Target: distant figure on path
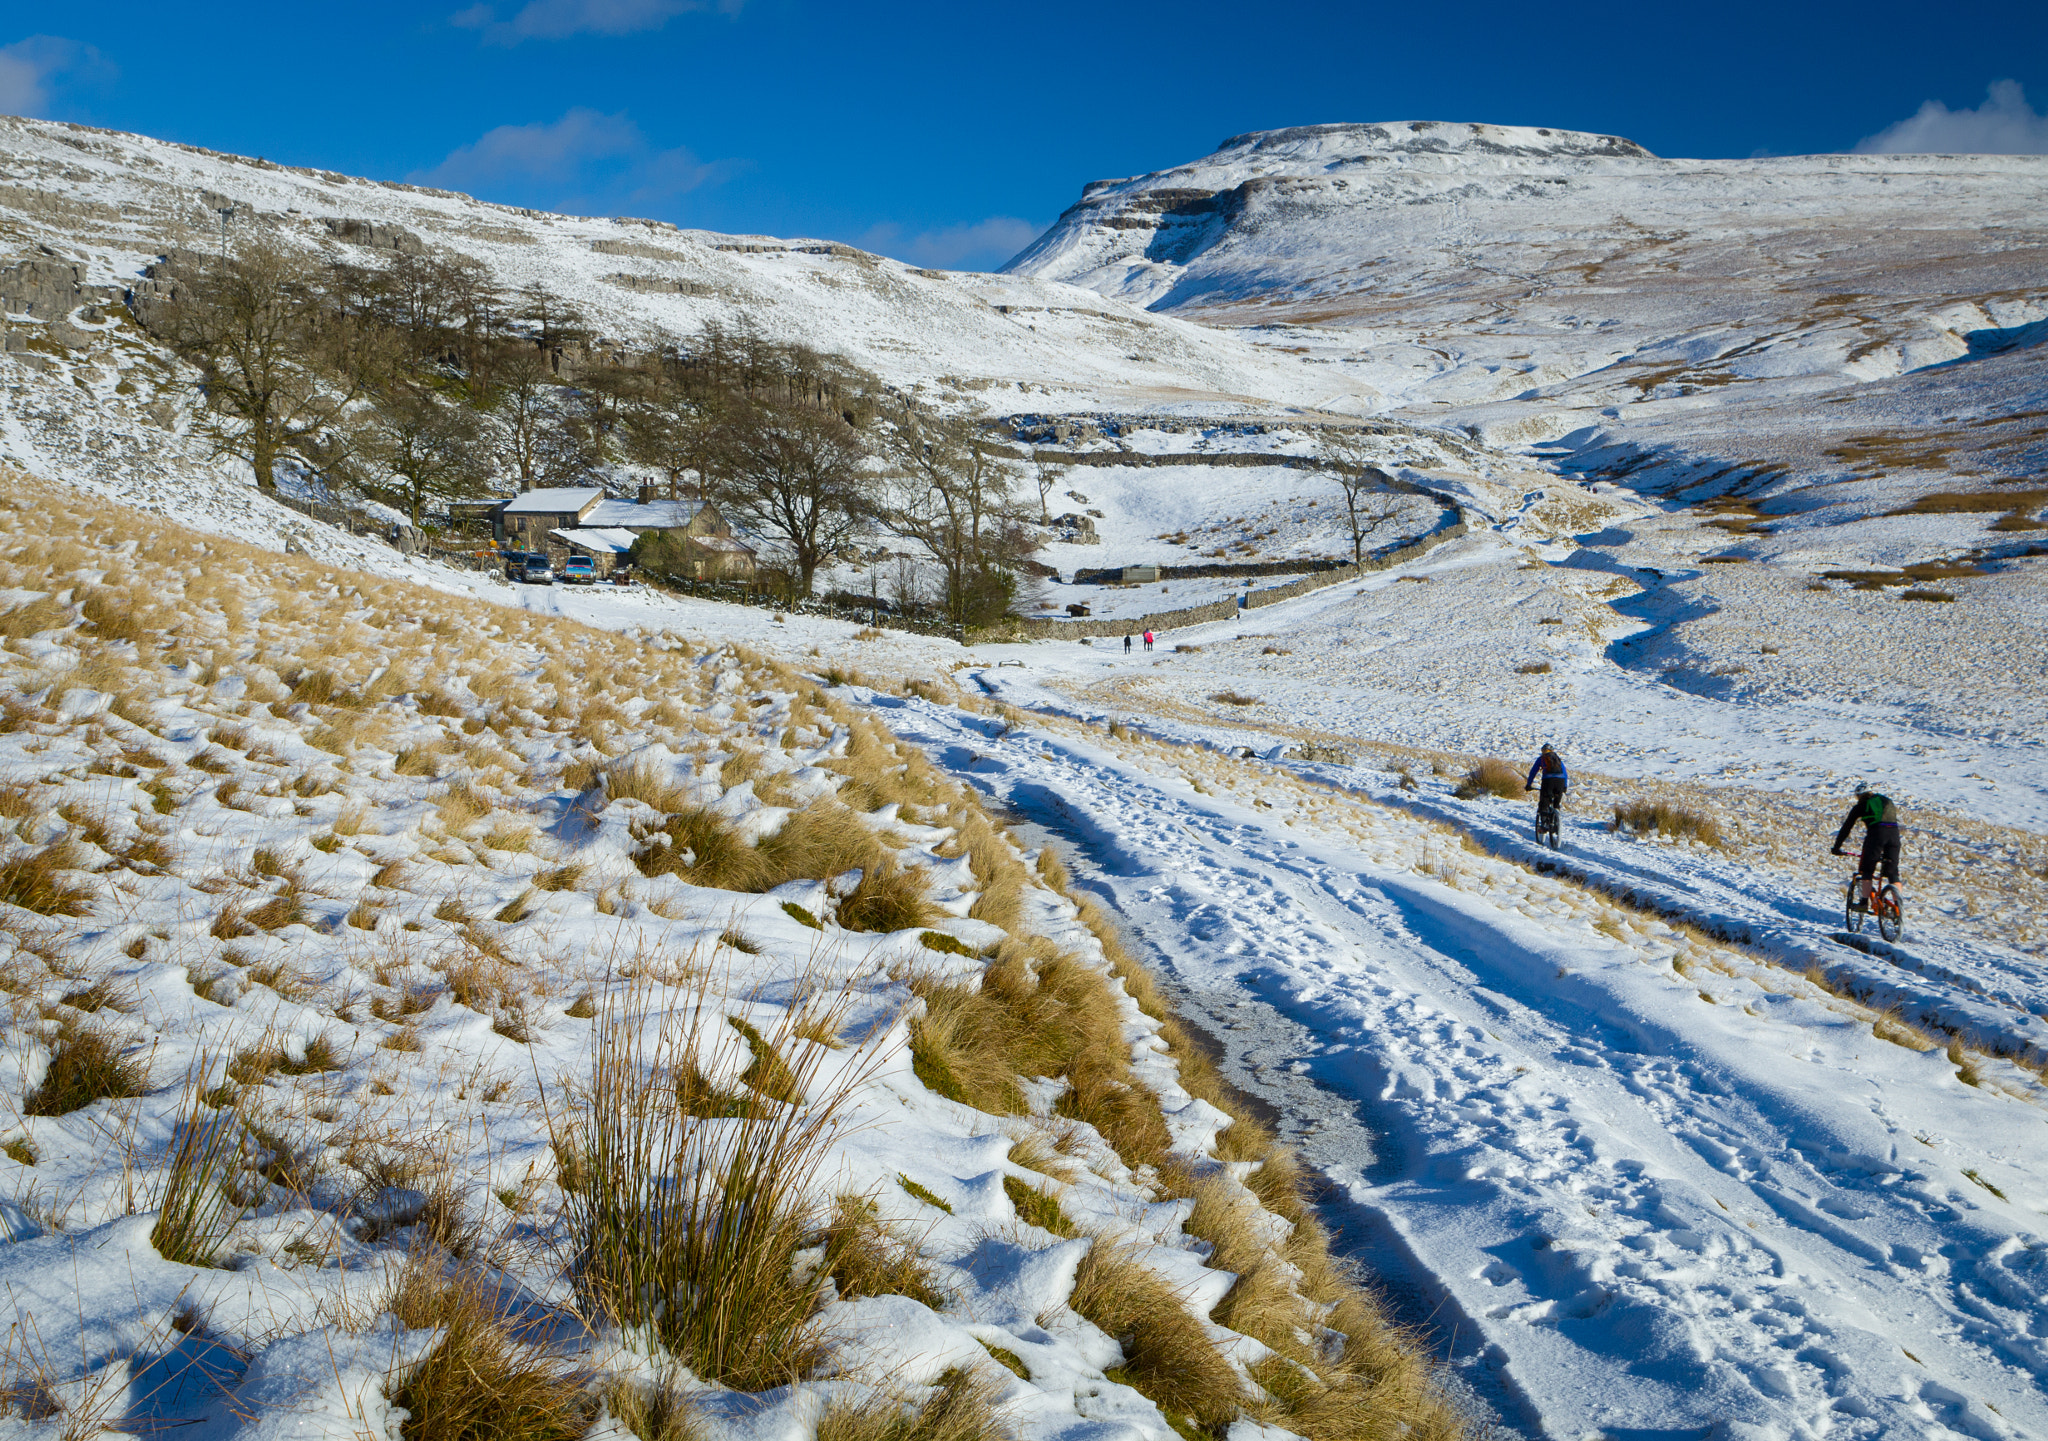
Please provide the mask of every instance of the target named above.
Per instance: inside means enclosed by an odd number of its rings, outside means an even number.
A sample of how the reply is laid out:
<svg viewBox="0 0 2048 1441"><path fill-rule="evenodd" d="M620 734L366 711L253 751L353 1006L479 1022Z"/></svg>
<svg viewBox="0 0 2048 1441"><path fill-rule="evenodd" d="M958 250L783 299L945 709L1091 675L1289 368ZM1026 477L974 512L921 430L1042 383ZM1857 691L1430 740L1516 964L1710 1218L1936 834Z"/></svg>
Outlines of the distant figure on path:
<svg viewBox="0 0 2048 1441"><path fill-rule="evenodd" d="M1131 653L1132 647L1132 637L1127 633L1123 638L1123 648L1126 654Z"/></svg>
<svg viewBox="0 0 2048 1441"><path fill-rule="evenodd" d="M1154 646L1154 633L1148 629L1143 634L1143 639L1144 649L1148 652L1152 651Z"/></svg>

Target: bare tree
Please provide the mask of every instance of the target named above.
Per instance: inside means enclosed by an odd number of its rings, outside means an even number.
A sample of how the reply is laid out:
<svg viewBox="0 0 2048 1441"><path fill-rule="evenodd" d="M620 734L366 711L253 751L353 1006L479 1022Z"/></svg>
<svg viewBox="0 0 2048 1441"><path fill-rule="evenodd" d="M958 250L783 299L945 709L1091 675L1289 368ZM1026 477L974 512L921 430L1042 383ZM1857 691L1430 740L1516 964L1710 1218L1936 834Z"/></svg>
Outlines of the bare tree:
<svg viewBox="0 0 2048 1441"><path fill-rule="evenodd" d="M719 481L711 492L730 516L786 545L797 568L800 594L810 596L816 571L829 555L843 546L874 513L877 505L876 483L861 436L841 416L800 405L758 398L738 403L719 430Z"/></svg>
<svg viewBox="0 0 2048 1441"><path fill-rule="evenodd" d="M1014 475L982 431L963 421L941 419L907 398L892 417L889 450L894 469L894 492L885 520L895 532L918 543L932 558L943 575L947 612L957 625L988 624L1007 611L1016 592L1016 572L1032 547L1022 528L1012 494Z"/></svg>
<svg viewBox="0 0 2048 1441"><path fill-rule="evenodd" d="M1332 467L1332 476L1342 491L1348 532L1352 541L1354 564L1362 564L1368 539L1398 519L1404 508L1400 486L1392 476L1360 454L1348 436L1326 436L1317 448Z"/></svg>
<svg viewBox="0 0 2048 1441"><path fill-rule="evenodd" d="M292 456L314 463L320 440L364 389L370 375L369 330L347 305L338 305L328 275L307 258L257 229L234 250L176 285L170 304L154 311L151 324L200 370L210 434L219 453L239 456L251 464L260 490L274 491L277 462Z"/></svg>
<svg viewBox="0 0 2048 1441"><path fill-rule="evenodd" d="M479 426L475 413L466 406L448 401L428 387L402 375L389 377L371 387L373 409L355 425L346 469L361 489L391 493L404 502L414 526L419 526L426 503L479 493L485 477L478 450Z"/></svg>
<svg viewBox="0 0 2048 1441"><path fill-rule="evenodd" d="M1033 462L1034 476L1040 511L1040 523L1049 526L1052 522L1048 503L1050 494L1064 482L1070 470L1069 466L1049 463L1034 456Z"/></svg>
<svg viewBox="0 0 2048 1441"><path fill-rule="evenodd" d="M575 428L564 423L561 391L548 358L531 342L513 342L500 351L494 367L497 379L495 412L505 432L505 455L522 491L572 480L589 469L593 459Z"/></svg>

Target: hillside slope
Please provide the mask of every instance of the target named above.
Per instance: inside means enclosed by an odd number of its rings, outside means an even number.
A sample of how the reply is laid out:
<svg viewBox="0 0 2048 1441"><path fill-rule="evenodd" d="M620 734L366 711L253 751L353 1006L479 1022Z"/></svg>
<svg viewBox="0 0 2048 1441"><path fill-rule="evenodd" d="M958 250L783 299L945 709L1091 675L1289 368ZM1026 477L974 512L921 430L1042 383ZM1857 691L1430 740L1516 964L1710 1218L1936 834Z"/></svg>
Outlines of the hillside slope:
<svg viewBox="0 0 2048 1441"><path fill-rule="evenodd" d="M145 265L172 246L212 250L239 228L257 225L338 256L413 246L476 259L508 290L539 282L581 308L610 342L644 348L679 339L712 322L752 324L768 337L843 353L901 387L926 386L942 402L986 401L1008 408L1211 406L1231 409L1313 403L1318 385L1295 364L1216 330L1107 303L1090 291L1056 282L923 270L831 242L684 231L660 221L556 215L484 203L456 193L360 179L63 123L0 118L0 237L47 274L69 266L78 282L117 294ZM18 275L0 275L0 291L13 297L34 287ZM29 338L61 339L17 320L17 354Z"/></svg>
<svg viewBox="0 0 2048 1441"><path fill-rule="evenodd" d="M1070 281L1166 313L1249 330L1348 387L1360 407L1462 425L1505 445L1558 441L1557 458L1665 489L1717 472L1836 481L1899 471L2003 479L2037 475L2044 460L2042 322L2048 315L2048 158L2020 156L1801 156L1742 161L1661 159L1617 138L1498 126L1406 122L1312 126L1233 137L1204 159L1145 176L1093 183L1054 227L1008 265L1009 274ZM1940 447L1903 443L1936 421L1946 428Z"/></svg>

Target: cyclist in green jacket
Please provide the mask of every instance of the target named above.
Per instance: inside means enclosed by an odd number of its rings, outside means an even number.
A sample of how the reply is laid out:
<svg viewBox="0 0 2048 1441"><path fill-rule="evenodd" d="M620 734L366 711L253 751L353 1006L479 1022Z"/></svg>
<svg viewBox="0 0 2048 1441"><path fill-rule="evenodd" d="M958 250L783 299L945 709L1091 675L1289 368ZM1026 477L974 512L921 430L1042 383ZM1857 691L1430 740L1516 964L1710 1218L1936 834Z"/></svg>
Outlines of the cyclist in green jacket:
<svg viewBox="0 0 2048 1441"><path fill-rule="evenodd" d="M1887 796L1876 792L1867 784L1859 781L1855 786L1855 799L1835 838L1832 854L1839 856L1844 854L1843 846L1856 824L1861 821L1866 828L1857 873L1867 881L1881 862L1885 879L1895 885L1899 878L1900 836L1897 808Z"/></svg>

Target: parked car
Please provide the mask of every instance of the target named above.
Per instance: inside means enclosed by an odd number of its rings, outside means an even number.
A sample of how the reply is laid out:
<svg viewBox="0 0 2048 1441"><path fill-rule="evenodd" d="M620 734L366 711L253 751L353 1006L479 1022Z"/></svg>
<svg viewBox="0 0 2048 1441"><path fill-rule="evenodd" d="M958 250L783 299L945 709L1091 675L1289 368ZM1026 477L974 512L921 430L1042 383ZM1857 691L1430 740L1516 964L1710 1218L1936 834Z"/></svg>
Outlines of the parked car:
<svg viewBox="0 0 2048 1441"><path fill-rule="evenodd" d="M512 581L533 584L552 584L555 577L551 562L546 554L535 552L512 552L507 557L505 571L507 578Z"/></svg>
<svg viewBox="0 0 2048 1441"><path fill-rule="evenodd" d="M572 555L566 561L559 576L563 583L588 585L593 584L596 578L596 569L593 557L581 555Z"/></svg>

